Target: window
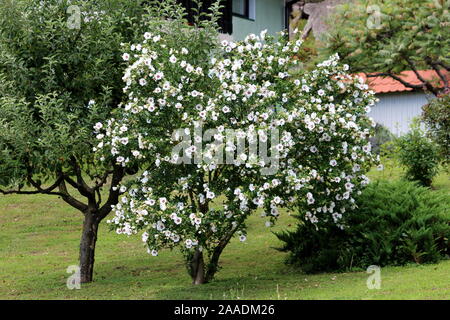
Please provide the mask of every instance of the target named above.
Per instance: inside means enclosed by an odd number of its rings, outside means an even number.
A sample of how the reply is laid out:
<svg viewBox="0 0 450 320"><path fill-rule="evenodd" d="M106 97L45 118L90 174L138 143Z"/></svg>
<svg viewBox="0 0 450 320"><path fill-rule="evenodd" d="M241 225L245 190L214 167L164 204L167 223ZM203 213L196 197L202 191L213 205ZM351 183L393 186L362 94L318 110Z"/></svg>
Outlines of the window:
<svg viewBox="0 0 450 320"><path fill-rule="evenodd" d="M233 16L234 15L243 18L254 20L255 18L255 0L233 0L232 5Z"/></svg>

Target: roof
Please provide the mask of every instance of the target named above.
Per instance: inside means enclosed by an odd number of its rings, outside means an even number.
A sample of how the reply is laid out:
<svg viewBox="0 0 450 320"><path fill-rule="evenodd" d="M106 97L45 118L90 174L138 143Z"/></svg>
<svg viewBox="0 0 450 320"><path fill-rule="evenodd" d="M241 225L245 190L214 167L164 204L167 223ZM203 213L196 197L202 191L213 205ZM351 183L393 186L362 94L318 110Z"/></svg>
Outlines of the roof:
<svg viewBox="0 0 450 320"><path fill-rule="evenodd" d="M369 87L377 93L401 92L408 91L413 91L413 88L406 87L398 81L390 77L367 77L365 73L360 73L359 76L363 77L363 79L367 81ZM404 71L398 76L407 82L416 85L420 85L422 82L417 78L416 74L412 71ZM434 70L423 70L419 72L420 76L426 80L431 81L440 81L442 86L444 85ZM450 73L444 71L441 71L445 74L448 79L450 79Z"/></svg>

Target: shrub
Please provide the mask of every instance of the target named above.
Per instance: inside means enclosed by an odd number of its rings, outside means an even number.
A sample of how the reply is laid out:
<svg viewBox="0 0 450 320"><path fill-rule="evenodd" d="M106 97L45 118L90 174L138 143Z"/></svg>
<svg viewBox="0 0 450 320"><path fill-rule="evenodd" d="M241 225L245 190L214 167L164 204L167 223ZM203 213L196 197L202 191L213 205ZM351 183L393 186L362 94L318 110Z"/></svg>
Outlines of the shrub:
<svg viewBox="0 0 450 320"><path fill-rule="evenodd" d="M444 161L450 164L450 93L447 93L433 100L428 104L423 107L423 112L422 117L428 128L427 134L439 145L439 150Z"/></svg>
<svg viewBox="0 0 450 320"><path fill-rule="evenodd" d="M300 50L301 41L289 42L281 35L278 39L265 33L250 35L242 42L218 42L213 23L205 18L199 28L186 25L180 17L173 17L168 21L154 20L162 29L154 29L142 37L142 43L124 47L124 59L130 64L124 75L124 90L129 99L112 119L97 126L99 138L98 153L106 161L113 161L125 167L138 163L146 172L118 188L125 192L115 209L115 216L110 222L119 234L132 235L141 231L149 253L156 256L161 249L179 247L184 255L188 270L195 285L211 281L218 270L220 255L233 237L238 236L241 241L246 241L246 219L259 208L264 208L264 216L269 227L275 221L282 207L307 207L308 218L316 224L339 223L343 213L353 206L353 197L368 181L365 174L373 164L369 139L375 124L367 115L367 109L375 103L375 98L361 78L347 75L348 66L339 64L337 55L317 65L313 71L297 76L291 74L298 64L295 54Z"/></svg>
<svg viewBox="0 0 450 320"><path fill-rule="evenodd" d="M418 181L421 185L429 187L431 185L433 177L438 173L439 161L439 156L438 149L435 143L427 137L423 131L416 125L413 126L410 132L396 140L396 144L398 147L398 151L397 155L402 165L406 167L405 177L409 180Z"/></svg>
<svg viewBox="0 0 450 320"><path fill-rule="evenodd" d="M277 234L278 238L284 242L281 251L290 252L287 262L299 266L307 273L317 272L344 271L355 268L366 268L371 265L385 266L390 265L402 265L413 262L418 263L432 263L440 260L450 253L450 214L448 210L450 203L449 196L444 193L430 190L408 181L397 181L393 182L381 181L370 185L356 198L357 210L345 216L346 228L342 229L335 227L324 229L317 229L309 222L299 218L301 222L295 231L287 231Z"/></svg>

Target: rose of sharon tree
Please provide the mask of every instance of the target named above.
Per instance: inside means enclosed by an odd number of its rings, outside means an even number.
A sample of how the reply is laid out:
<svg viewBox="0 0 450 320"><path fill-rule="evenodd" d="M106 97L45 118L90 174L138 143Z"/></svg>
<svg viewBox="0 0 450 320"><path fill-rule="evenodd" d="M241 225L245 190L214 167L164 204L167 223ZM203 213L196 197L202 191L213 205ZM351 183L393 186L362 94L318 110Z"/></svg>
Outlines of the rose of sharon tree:
<svg viewBox="0 0 450 320"><path fill-rule="evenodd" d="M130 63L124 78L128 101L113 120L98 126L99 144L96 148L103 159L125 167L139 164L147 169L125 184L116 186L124 193L114 210L116 216L109 221L119 234L131 235L141 233L150 254L157 256L160 249L180 247L194 284L201 284L212 280L218 269L220 255L233 237L246 241L246 218L259 209L268 226L275 222L282 208L297 209L319 227L332 223L338 225L343 214L353 206L353 197L368 181L364 173L374 161L368 141L374 122L365 115L376 99L359 78L353 78L345 73L347 66L339 66L337 55L317 66L315 70L299 78L292 77L291 72L297 65L296 55L302 42L287 42L283 36L276 39L265 34L248 36L245 41L236 43L224 41L218 46L208 45L217 35L213 29L191 27L172 22L161 22L161 32L145 33L141 43L127 46L123 58ZM209 50L199 55L196 49L200 47Z"/></svg>

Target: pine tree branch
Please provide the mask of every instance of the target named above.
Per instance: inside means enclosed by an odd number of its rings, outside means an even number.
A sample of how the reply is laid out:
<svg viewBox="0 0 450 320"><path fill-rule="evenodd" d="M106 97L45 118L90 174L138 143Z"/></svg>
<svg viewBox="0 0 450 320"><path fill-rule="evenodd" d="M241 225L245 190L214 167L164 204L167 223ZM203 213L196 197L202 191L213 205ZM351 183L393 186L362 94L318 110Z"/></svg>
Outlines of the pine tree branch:
<svg viewBox="0 0 450 320"><path fill-rule="evenodd" d="M405 59L412 70L415 74L418 79L424 84L424 88L425 87L436 96L438 95L438 90L428 81L423 78L420 73L415 66L413 62L410 58L404 56L403 58Z"/></svg>

